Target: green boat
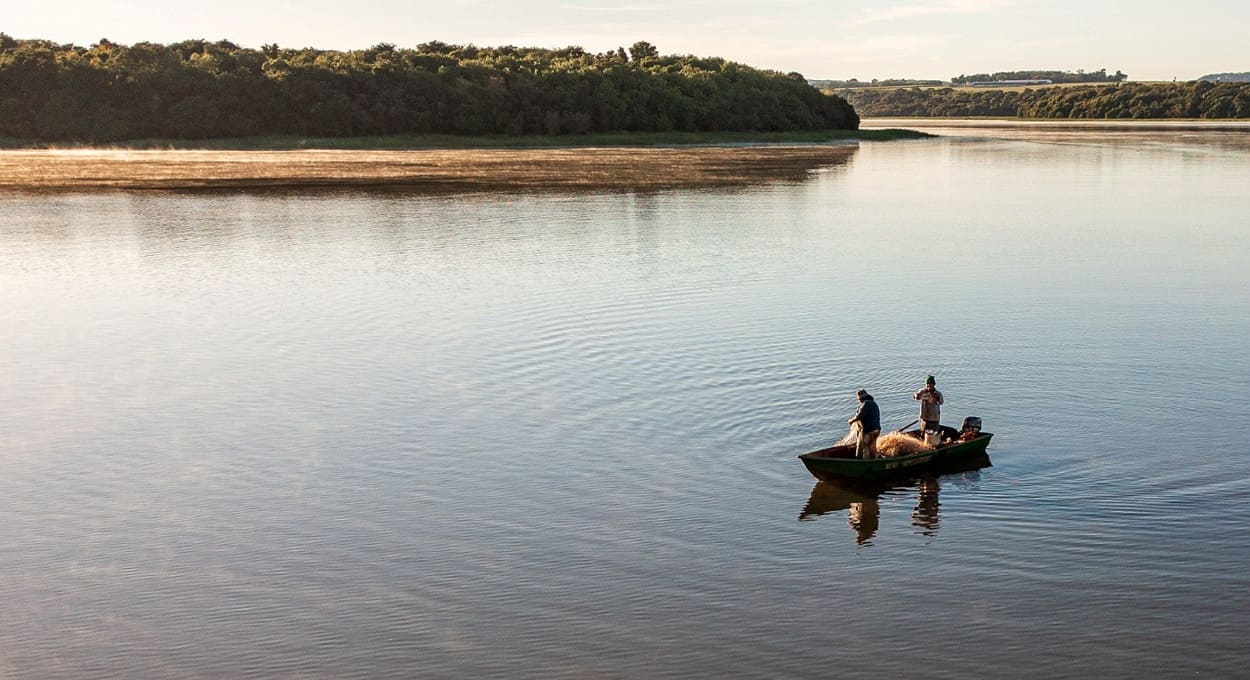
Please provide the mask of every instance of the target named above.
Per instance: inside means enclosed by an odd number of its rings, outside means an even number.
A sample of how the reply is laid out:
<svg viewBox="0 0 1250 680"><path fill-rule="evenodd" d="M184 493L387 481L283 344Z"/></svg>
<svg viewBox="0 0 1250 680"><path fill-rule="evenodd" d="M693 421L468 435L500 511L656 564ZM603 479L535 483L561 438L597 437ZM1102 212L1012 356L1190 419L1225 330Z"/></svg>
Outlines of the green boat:
<svg viewBox="0 0 1250 680"><path fill-rule="evenodd" d="M986 450L993 434L977 431L970 434L970 438L954 437L945 438L934 448L914 454L866 459L856 458L854 445L837 445L798 456L812 475L823 481L868 480L881 480L917 476L929 472L984 458L988 460ZM903 433L920 440L923 435L918 429ZM960 434L950 428L951 433Z"/></svg>

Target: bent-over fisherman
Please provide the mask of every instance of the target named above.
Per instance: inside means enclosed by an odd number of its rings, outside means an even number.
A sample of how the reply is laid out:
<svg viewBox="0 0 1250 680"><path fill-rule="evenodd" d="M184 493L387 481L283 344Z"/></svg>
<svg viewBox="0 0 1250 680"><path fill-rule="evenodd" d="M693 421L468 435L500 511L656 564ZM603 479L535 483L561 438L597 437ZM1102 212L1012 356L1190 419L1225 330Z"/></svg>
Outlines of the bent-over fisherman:
<svg viewBox="0 0 1250 680"><path fill-rule="evenodd" d="M856 395L860 405L855 415L847 422L853 426L858 425L858 435L856 441L856 458L875 458L877 453L876 444L880 431L880 415L879 408L872 395L863 389L859 389Z"/></svg>

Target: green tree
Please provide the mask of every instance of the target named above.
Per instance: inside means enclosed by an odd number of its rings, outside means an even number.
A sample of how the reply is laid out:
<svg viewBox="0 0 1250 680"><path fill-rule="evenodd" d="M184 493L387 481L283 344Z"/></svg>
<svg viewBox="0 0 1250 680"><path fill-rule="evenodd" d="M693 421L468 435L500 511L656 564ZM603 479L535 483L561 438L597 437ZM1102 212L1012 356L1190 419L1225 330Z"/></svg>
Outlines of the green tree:
<svg viewBox="0 0 1250 680"><path fill-rule="evenodd" d="M638 41L631 46L629 52L631 60L636 63L641 63L644 59L651 58L658 58L659 54L658 49L650 43L645 41Z"/></svg>

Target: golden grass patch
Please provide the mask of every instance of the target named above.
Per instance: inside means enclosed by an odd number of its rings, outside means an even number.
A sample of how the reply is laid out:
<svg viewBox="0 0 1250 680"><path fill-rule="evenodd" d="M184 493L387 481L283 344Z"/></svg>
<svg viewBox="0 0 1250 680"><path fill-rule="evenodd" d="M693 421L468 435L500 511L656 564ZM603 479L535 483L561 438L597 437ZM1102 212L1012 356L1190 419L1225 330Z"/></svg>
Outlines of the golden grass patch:
<svg viewBox="0 0 1250 680"><path fill-rule="evenodd" d="M382 186L453 190L524 189L541 187L651 189L673 187L738 185L779 181L802 181L819 169L848 162L857 148L853 145L764 146L607 148L364 151L352 150L231 151L153 150L26 150L0 151L0 189L161 189Z"/></svg>

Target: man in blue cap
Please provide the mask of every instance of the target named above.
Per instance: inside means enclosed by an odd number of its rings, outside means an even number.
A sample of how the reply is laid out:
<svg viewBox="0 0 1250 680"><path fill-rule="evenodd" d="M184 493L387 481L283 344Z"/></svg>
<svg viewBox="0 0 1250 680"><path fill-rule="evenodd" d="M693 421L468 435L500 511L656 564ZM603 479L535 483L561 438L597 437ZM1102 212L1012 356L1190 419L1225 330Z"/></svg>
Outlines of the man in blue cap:
<svg viewBox="0 0 1250 680"><path fill-rule="evenodd" d="M936 389L934 376L929 375L926 379L924 388L914 394L914 399L920 401L920 420L922 432L941 432L940 425L940 407L944 402L942 393Z"/></svg>
<svg viewBox="0 0 1250 680"><path fill-rule="evenodd" d="M879 408L874 399L866 390L861 389L856 393L860 404L858 412L847 422L853 426L858 425L859 429L856 444L856 457L861 458L873 458L877 456L876 444L880 431L880 415Z"/></svg>

